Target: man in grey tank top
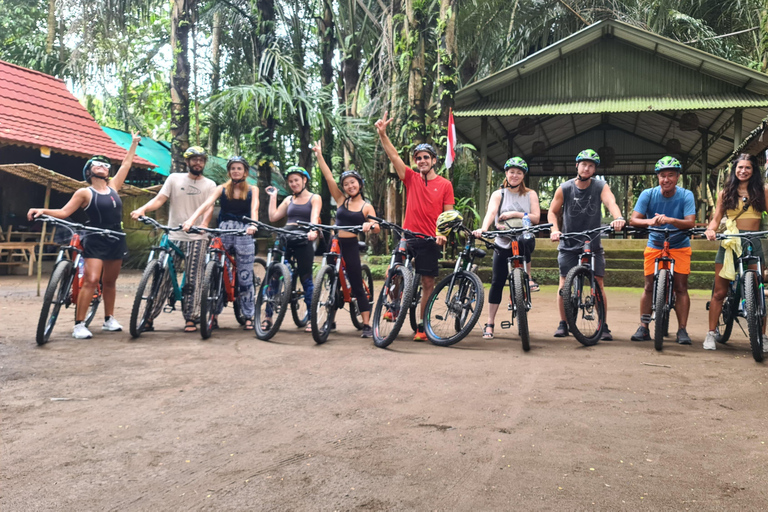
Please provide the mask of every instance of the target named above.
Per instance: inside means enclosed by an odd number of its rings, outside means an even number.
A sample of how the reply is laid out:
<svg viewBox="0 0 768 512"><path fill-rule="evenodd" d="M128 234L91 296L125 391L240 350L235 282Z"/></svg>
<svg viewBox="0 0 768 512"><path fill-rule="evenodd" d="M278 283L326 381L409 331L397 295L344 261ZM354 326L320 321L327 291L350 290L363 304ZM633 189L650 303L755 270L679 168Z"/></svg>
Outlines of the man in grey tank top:
<svg viewBox="0 0 768 512"><path fill-rule="evenodd" d="M579 232L594 229L600 226L602 215L601 208L603 204L614 219L611 225L615 230L620 230L625 226L625 221L617 204L614 195L605 181L593 179L600 162L599 156L594 150L586 149L578 154L576 158L577 177L562 184L557 190L551 203L548 215L548 222L553 224L550 234L552 242L559 241L558 252L558 262L560 274L557 302L561 320L554 336L563 338L569 334L565 316L563 301L560 291L564 284L564 280L569 271L578 264L582 245L580 241L572 239L560 239L561 233ZM603 293L606 312L606 321L601 338L603 340L612 340L612 336L607 324L607 304L603 282L605 271L604 254L599 237L592 242L592 249L595 255L595 276ZM559 217L562 212L562 227Z"/></svg>

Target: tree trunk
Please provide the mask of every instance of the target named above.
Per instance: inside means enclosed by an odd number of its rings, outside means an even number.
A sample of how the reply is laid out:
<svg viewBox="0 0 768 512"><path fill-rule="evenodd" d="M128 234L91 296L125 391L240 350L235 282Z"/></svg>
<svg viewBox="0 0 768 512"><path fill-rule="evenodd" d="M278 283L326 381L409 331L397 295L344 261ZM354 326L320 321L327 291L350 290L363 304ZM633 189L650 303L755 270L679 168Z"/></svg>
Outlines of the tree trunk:
<svg viewBox="0 0 768 512"><path fill-rule="evenodd" d="M276 121L274 117L265 113L262 108L259 114L260 126L257 130L257 140L259 151L257 162L260 193L260 205L259 218L265 221L268 217L268 197L265 191L266 187L271 185L272 179L272 172L277 154L275 146L275 137ZM254 75L257 79L270 84L274 77L274 65L260 70L259 68L262 56L273 43L275 36L275 13L274 0L258 0L256 5L258 12L259 21L256 28L256 44L254 58Z"/></svg>
<svg viewBox="0 0 768 512"><path fill-rule="evenodd" d="M351 117L356 117L356 105L357 101L356 92L360 76L361 54L359 45L353 43L343 57L342 62L342 71L345 111L346 116ZM355 148L348 141L344 146L344 164L345 170L350 168L351 164L355 161Z"/></svg>
<svg viewBox="0 0 768 512"><path fill-rule="evenodd" d="M419 144L426 141L426 110L424 98L424 84L423 84L425 68L424 42L421 29L423 14L420 10L426 8L421 4L417 3L416 0L405 0L406 20L406 38L411 56L409 68L408 93L408 107L407 126L411 144Z"/></svg>
<svg viewBox="0 0 768 512"><path fill-rule="evenodd" d="M439 121L441 133L447 133L448 117L450 109L454 106L456 93L458 86L458 64L456 42L456 21L458 14L458 0L441 0L440 7L440 32L439 65L438 94L440 105ZM453 166L448 171L448 179L453 182Z"/></svg>
<svg viewBox="0 0 768 512"><path fill-rule="evenodd" d="M214 15L213 19L211 57L212 68L211 79L211 96L217 95L220 90L220 64L221 48L222 20L221 12L217 11ZM208 144L211 155L218 155L218 148L220 136L220 130L217 110L211 109L210 113L209 136Z"/></svg>
<svg viewBox="0 0 768 512"><path fill-rule="evenodd" d="M761 71L764 73L768 72L768 7L764 7L761 11L760 16L760 34L759 53L761 60Z"/></svg>
<svg viewBox="0 0 768 512"><path fill-rule="evenodd" d="M46 55L50 55L52 52L56 34L56 21L55 10L56 4L55 0L48 0L47 34L46 45L46 49L45 51Z"/></svg>
<svg viewBox="0 0 768 512"><path fill-rule="evenodd" d="M170 84L171 102L172 172L184 172L187 168L182 154L189 146L189 92L190 70L188 55L188 41L191 24L193 19L191 11L195 0L173 0L171 17L171 46L173 54L173 65Z"/></svg>
<svg viewBox="0 0 768 512"><path fill-rule="evenodd" d="M319 50L321 63L320 70L321 87L329 91L332 87L334 70L332 62L336 45L332 0L322 0L322 15L317 20L320 39ZM333 129L329 121L325 120L323 127L322 144L324 158L331 167L334 148L334 136ZM331 199L329 187L324 178L321 182L321 197L322 201L321 216L321 223L330 224L330 206Z"/></svg>

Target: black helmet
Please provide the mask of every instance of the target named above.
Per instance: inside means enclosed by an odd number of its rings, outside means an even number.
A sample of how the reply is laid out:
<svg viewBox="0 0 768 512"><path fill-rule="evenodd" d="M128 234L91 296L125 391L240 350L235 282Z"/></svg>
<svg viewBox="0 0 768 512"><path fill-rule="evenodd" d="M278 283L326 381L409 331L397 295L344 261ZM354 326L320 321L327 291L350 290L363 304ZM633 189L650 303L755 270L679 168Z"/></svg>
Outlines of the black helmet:
<svg viewBox="0 0 768 512"><path fill-rule="evenodd" d="M227 161L226 168L228 172L230 168L233 163L237 163L238 162L243 164L245 168L246 174L248 173L249 169L249 164L245 159L244 157L240 156L233 156Z"/></svg>
<svg viewBox="0 0 768 512"><path fill-rule="evenodd" d="M437 158L438 156L436 151L432 145L426 143L422 143L417 145L412 152L412 156L416 156L417 153L426 151L432 155L432 157Z"/></svg>
<svg viewBox="0 0 768 512"><path fill-rule="evenodd" d="M94 163L98 163L105 166L109 169L111 169L111 163L109 159L105 156L101 155L96 155L87 161L83 168L83 180L89 182L92 175L91 168Z"/></svg>

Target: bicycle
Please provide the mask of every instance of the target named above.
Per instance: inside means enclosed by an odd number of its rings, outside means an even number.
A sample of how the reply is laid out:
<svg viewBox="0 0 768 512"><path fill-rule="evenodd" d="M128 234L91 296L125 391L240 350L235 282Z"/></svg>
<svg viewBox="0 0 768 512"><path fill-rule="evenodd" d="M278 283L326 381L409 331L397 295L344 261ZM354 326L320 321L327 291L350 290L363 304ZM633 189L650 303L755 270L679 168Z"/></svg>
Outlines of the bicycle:
<svg viewBox="0 0 768 512"><path fill-rule="evenodd" d="M390 345L398 335L407 313L411 316L411 325L415 331L418 326L418 309L421 298L421 276L413 271L413 257L409 256L407 250L407 239L420 239L434 241L435 237L411 231L377 217L368 215L368 218L378 223L383 228L392 230L400 236L399 244L394 248L383 286L377 300L372 319L373 340L375 345L380 348L384 348Z"/></svg>
<svg viewBox="0 0 768 512"><path fill-rule="evenodd" d="M356 298L352 297L346 270L346 264L342 256L338 238L338 231L348 231L356 234L362 232L362 226L332 226L298 221L299 225L330 232L332 233L329 252L324 253L322 263L314 281L314 285L310 318L313 338L318 345L325 342L335 323L335 317L337 309L342 309L345 303L350 303L349 310L353 325L360 331L363 327L363 322ZM373 300L373 281L370 269L366 264L361 265L363 277L363 287L368 297L369 301ZM365 243L360 244L361 249L366 248Z"/></svg>
<svg viewBox="0 0 768 512"><path fill-rule="evenodd" d="M303 284L296 274L297 267L292 257L286 258L286 245L289 240L306 240L306 234L275 227L244 217L243 221L279 235L272 246L268 249L264 278L257 292L255 309L256 315L254 322L256 338L265 341L270 339L278 332L288 308L289 304L294 322L298 328L307 326L310 316L310 309L305 300Z"/></svg>
<svg viewBox="0 0 768 512"><path fill-rule="evenodd" d="M60 247L44 296L42 308L38 323L36 334L36 343L41 346L48 342L58 317L62 304L66 309L72 304L76 305L84 280L84 264L82 239L90 233L100 235L116 240L125 233L86 226L45 215L35 219L64 227L72 233L69 245ZM89 326L95 316L102 297L101 286L98 283L85 317L85 326ZM77 231L83 231L87 233L82 236Z"/></svg>
<svg viewBox="0 0 768 512"><path fill-rule="evenodd" d="M458 256L452 273L441 280L435 287L427 302L424 325L426 337L436 346L450 346L462 340L475 326L482 312L484 300L484 289L481 281L475 272L477 267L474 263L475 259L486 257L486 250L474 247L476 238L462 223L455 231L466 233L466 242L463 249Z"/></svg>
<svg viewBox="0 0 768 512"><path fill-rule="evenodd" d="M511 244L512 256L507 259L508 271L508 283L510 295L511 311L511 320L499 322L502 329L511 328L517 319L518 332L522 343L522 348L527 353L530 349L530 335L528 325L527 313L532 307L530 286L529 267L525 260L525 255L521 254L519 237L525 233L535 234L541 231L549 230L552 224L541 224L526 228L516 228L507 230L486 232L483 236L494 237L506 237L511 238Z"/></svg>
<svg viewBox="0 0 768 512"><path fill-rule="evenodd" d="M594 254L591 248L592 241L603 233L609 232L614 229L610 226L601 226L588 231L568 233L561 233L561 238L572 238L583 241L582 253L579 258L580 263L572 268L565 278L564 285L560 292L563 298L566 320L569 330L580 343L585 346L595 345L600 339L605 323L606 313L603 292L594 275Z"/></svg>
<svg viewBox="0 0 768 512"><path fill-rule="evenodd" d="M739 316L746 319L747 327L745 334L749 339L753 357L756 362L762 362L764 358L762 332L762 323L766 313L765 300L763 291L762 266L759 257L752 254L754 240L768 236L768 231L732 234L719 234L715 237L719 240L730 238L747 238L746 256L744 252L736 260L738 271L737 279L731 282L728 289L728 293L723 302L723 308L718 323L718 332L721 325L725 330L716 340L720 343L725 343L729 340L735 319L744 333L744 328L738 320ZM750 265L756 265L756 269L744 268ZM711 300L705 306L709 310Z"/></svg>

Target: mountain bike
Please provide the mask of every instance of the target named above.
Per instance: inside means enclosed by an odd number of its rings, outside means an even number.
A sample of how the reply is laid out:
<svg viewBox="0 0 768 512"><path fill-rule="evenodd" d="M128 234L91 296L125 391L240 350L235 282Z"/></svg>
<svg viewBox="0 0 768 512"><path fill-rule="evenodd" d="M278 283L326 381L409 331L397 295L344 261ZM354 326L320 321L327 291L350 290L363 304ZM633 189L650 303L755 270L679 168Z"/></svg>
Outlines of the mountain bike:
<svg viewBox="0 0 768 512"><path fill-rule="evenodd" d="M115 240L125 236L124 233L87 226L44 215L35 219L63 227L71 232L72 236L68 245L60 247L59 252L44 295L43 304L36 332L36 343L41 346L48 342L58 317L61 307L67 308L72 304L77 304L78 297L84 281L84 260L82 256L83 248L82 241L85 236L99 235ZM100 282L97 286L85 317L85 326L89 326L95 316L102 295ZM84 232L83 236L78 231Z"/></svg>
<svg viewBox="0 0 768 512"><path fill-rule="evenodd" d="M520 242L519 238L527 232L532 234L548 230L553 224L540 224L526 228L517 228L499 231L490 231L483 234L487 237L507 237L511 239L512 256L507 259L508 271L508 283L511 306L511 321L501 321L500 326L504 329L511 328L517 319L518 332L522 343L522 347L525 352L530 351L530 335L528 325L527 312L532 308L529 273L529 266L520 250Z"/></svg>
<svg viewBox="0 0 768 512"><path fill-rule="evenodd" d="M738 323L743 332L744 328L739 321L739 317L746 318L747 328L745 334L749 338L752 354L755 361L762 362L764 358L762 332L762 325L766 312L763 281L762 276L762 265L759 257L753 255L753 243L760 243L760 239L768 235L768 230L759 232L747 232L735 234L719 234L715 237L719 240L730 238L748 238L748 243L743 253L736 260L737 278L730 283L728 293L723 302L723 308L718 323L718 332L721 326L725 330L715 339L721 343L725 343L729 340L735 319ZM748 268L752 264L757 268ZM707 302L707 311L711 302Z"/></svg>
<svg viewBox="0 0 768 512"><path fill-rule="evenodd" d="M600 339L605 323L606 313L603 292L594 275L594 254L591 247L592 241L603 233L612 231L612 226L602 226L585 232L561 233L561 239L576 239L583 242L582 251L579 259L580 263L571 269L565 278L564 285L560 292L563 299L566 319L569 330L582 345L589 346L595 345Z"/></svg>
<svg viewBox="0 0 768 512"><path fill-rule="evenodd" d="M354 326L359 330L363 327L362 317L358 307L357 299L351 295L351 288L349 284L346 269L346 264L342 256L338 238L338 231L348 231L356 234L362 232L362 226L330 226L299 221L298 224L311 228L318 229L332 233L330 251L324 254L320 269L315 277L310 318L313 338L317 344L325 343L335 322L335 316L338 309L342 309L345 303L350 303L349 311ZM369 301L373 301L373 281L370 269L367 265L362 264L363 286ZM361 248L365 248L365 244L361 243Z"/></svg>
<svg viewBox="0 0 768 512"><path fill-rule="evenodd" d="M374 344L380 348L384 348L391 344L397 336L405 320L406 314L410 313L412 327L419 322L416 316L418 312L417 297L420 303L421 275L413 272L413 257L408 255L407 240L420 239L434 241L434 237L421 233L411 231L377 217L368 215L368 218L380 224L381 228L393 230L401 239L393 251L383 286L376 302L372 318L372 327Z"/></svg>

